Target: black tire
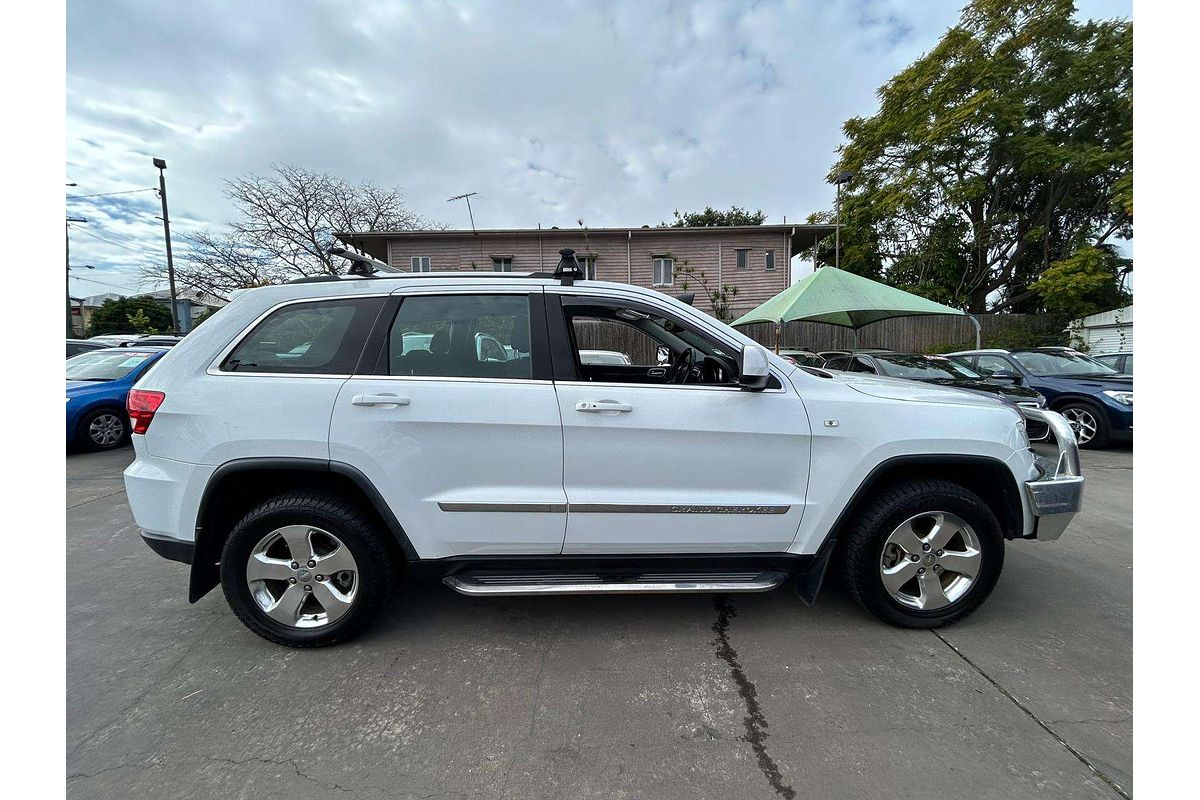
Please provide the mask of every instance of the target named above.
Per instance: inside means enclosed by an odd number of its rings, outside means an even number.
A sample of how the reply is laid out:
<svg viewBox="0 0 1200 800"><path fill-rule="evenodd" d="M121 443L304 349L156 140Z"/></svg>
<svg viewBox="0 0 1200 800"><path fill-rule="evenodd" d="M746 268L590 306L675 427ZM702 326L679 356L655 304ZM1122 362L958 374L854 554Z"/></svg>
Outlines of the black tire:
<svg viewBox="0 0 1200 800"><path fill-rule="evenodd" d="M273 498L252 509L235 525L224 546L220 563L221 584L228 603L240 620L252 631L267 640L290 647L321 647L348 640L366 628L389 600L395 583L395 566L382 533L359 506L332 492L297 490ZM341 617L321 627L299 628L283 624L266 615L252 597L246 578L247 562L254 548L268 533L287 525L307 525L322 529L337 537L350 551L358 567L357 587L353 604Z"/></svg>
<svg viewBox="0 0 1200 800"><path fill-rule="evenodd" d="M116 449L129 443L130 431L129 419L124 409L100 408L87 413L80 422L76 437L76 441L81 449L89 451L104 451ZM91 430L93 423L102 418L106 419L110 418L120 425L120 433L114 441L98 441L92 434Z"/></svg>
<svg viewBox="0 0 1200 800"><path fill-rule="evenodd" d="M1071 400L1054 409L1071 421L1071 417L1067 412L1072 410L1088 414L1096 423L1096 431L1086 443L1076 431L1081 449L1101 449L1108 446L1110 439L1110 427L1106 412L1096 404L1082 400Z"/></svg>
<svg viewBox="0 0 1200 800"><path fill-rule="evenodd" d="M1004 538L995 515L978 496L958 484L938 479L922 479L890 485L856 514L845 535L846 542L841 566L844 583L855 600L876 617L894 626L909 628L934 628L952 624L966 617L982 604L994 587L1002 570L1004 554ZM947 512L958 516L971 527L980 541L981 563L975 581L964 595L948 606L934 611L923 611L908 607L895 600L885 587L880 572L884 546L891 533L906 520L916 515L936 511Z"/></svg>

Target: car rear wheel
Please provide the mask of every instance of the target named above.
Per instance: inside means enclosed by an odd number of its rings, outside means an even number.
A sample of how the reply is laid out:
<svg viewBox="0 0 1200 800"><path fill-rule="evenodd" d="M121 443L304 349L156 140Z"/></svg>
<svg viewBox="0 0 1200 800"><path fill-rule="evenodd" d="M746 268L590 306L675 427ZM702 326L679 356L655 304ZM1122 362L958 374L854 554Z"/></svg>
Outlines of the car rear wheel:
<svg viewBox="0 0 1200 800"><path fill-rule="evenodd" d="M221 558L221 583L229 605L243 623L261 637L286 646L307 647L330 645L350 638L364 629L387 602L395 579L389 550L377 529L356 505L336 495L317 491L298 491L276 497L254 508L235 526L226 543Z"/></svg>
<svg viewBox="0 0 1200 800"><path fill-rule="evenodd" d="M123 445L128 438L129 430L127 417L121 412L111 409L99 409L88 414L81 422L79 440L85 448L93 450L111 450Z"/></svg>
<svg viewBox="0 0 1200 800"><path fill-rule="evenodd" d="M1079 401L1072 401L1060 407L1059 411L1075 431L1076 437L1080 447L1086 449L1096 449L1106 447L1109 441L1109 428L1106 416L1103 411L1090 403Z"/></svg>
<svg viewBox="0 0 1200 800"><path fill-rule="evenodd" d="M994 514L978 496L953 482L929 479L904 482L887 488L860 512L848 532L842 567L846 586L857 601L878 618L898 627L931 628L956 623L979 607L994 587L1002 569L1004 550L1003 534Z"/></svg>

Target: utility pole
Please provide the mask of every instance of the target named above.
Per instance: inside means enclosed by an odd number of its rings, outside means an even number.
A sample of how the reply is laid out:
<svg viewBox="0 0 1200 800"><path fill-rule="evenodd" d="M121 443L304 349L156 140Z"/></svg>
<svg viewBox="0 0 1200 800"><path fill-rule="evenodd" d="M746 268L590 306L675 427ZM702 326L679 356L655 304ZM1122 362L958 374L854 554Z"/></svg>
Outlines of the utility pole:
<svg viewBox="0 0 1200 800"><path fill-rule="evenodd" d="M66 278L66 334L67 338L73 338L72 309L69 280L70 274L69 235L69 230L71 222L84 223L88 221L84 218L67 216L65 223L65 256Z"/></svg>
<svg viewBox="0 0 1200 800"><path fill-rule="evenodd" d="M175 276L174 271L168 207L165 178L166 161L160 158L153 158L153 165L159 169L159 193L161 201L165 240L169 283L170 306L172 321L172 332L177 336L180 332L179 328Z"/></svg>

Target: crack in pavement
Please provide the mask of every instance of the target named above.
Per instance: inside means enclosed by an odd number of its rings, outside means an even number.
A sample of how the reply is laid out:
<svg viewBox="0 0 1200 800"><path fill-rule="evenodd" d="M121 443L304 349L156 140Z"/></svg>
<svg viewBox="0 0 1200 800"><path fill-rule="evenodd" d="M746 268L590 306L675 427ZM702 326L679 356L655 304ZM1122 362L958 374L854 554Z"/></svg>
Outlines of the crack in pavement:
<svg viewBox="0 0 1200 800"><path fill-rule="evenodd" d="M70 505L66 506L66 510L71 510L96 501L102 499L124 493L126 491L122 488L107 494L101 495Z"/></svg>
<svg viewBox="0 0 1200 800"><path fill-rule="evenodd" d="M789 800L794 800L797 791L789 784L785 783L780 768L767 751L765 743L767 736L766 730L769 726L758 700L756 686L747 676L729 639L729 620L737 614L728 595L717 595L713 602L719 616L711 627L718 639L713 643L716 647L716 655L729 665L731 674L748 713L742 720L747 734L741 739L750 744L756 756L759 768L777 794Z"/></svg>
<svg viewBox="0 0 1200 800"><path fill-rule="evenodd" d="M930 632L955 653L961 659L1039 726L1049 734L1063 747L1102 781L1126 800L1132 800L1131 795L1122 787L1102 771L1088 758L1068 742L1015 696L970 659L957 647L949 641L936 630Z"/></svg>

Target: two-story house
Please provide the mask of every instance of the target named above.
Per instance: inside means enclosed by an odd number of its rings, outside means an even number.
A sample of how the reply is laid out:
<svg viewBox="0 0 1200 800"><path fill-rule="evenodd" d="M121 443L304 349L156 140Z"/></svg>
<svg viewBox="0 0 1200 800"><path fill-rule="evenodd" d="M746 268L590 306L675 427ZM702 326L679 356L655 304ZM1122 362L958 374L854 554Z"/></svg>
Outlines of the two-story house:
<svg viewBox="0 0 1200 800"><path fill-rule="evenodd" d="M444 230L390 231L336 234L345 244L403 271L488 270L505 272L550 271L557 265L561 248L573 248L589 279L623 282L649 287L674 295L694 291L696 308L711 312L711 307L697 274L702 273L712 291L723 285L738 287L731 306L732 319L789 287L791 256L835 231L832 225L786 224L730 227L662 227L575 229Z"/></svg>

